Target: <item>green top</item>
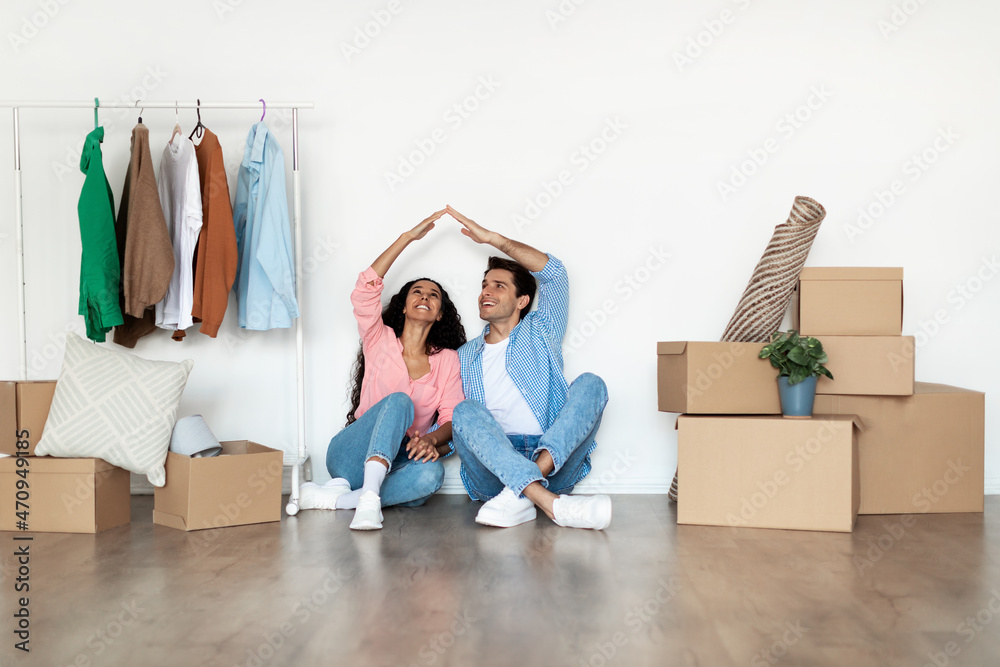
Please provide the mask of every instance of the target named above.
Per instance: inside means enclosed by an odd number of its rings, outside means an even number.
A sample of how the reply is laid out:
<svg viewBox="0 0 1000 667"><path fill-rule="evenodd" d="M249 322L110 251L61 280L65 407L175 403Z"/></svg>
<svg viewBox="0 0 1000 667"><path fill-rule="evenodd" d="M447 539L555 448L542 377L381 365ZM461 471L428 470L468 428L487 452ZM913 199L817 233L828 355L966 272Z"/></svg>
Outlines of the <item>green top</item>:
<svg viewBox="0 0 1000 667"><path fill-rule="evenodd" d="M82 153L80 166L85 178L78 205L82 250L80 284L79 314L85 317L87 337L96 342L104 342L106 333L114 327L123 323L119 300L121 271L115 236L113 195L104 171L101 147L104 135L104 127L98 127L87 136Z"/></svg>

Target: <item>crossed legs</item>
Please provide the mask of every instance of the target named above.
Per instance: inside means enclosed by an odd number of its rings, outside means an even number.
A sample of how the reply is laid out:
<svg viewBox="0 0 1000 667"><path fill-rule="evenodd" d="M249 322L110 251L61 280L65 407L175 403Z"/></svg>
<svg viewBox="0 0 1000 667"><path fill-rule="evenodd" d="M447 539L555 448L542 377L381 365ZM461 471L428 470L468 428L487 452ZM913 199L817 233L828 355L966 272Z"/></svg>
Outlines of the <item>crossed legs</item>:
<svg viewBox="0 0 1000 667"><path fill-rule="evenodd" d="M494 523L489 525L514 525L533 518L535 505L562 526L559 505L565 509L578 504L585 498L596 498L610 521L610 500L605 496L567 498L574 485L589 472L589 455L608 398L605 383L595 375L585 372L570 385L564 407L546 432L541 436L506 435L484 405L468 399L457 406L453 416L453 440L462 460L462 479L472 499L508 505L517 515L504 524ZM525 497L532 504L526 505Z"/></svg>

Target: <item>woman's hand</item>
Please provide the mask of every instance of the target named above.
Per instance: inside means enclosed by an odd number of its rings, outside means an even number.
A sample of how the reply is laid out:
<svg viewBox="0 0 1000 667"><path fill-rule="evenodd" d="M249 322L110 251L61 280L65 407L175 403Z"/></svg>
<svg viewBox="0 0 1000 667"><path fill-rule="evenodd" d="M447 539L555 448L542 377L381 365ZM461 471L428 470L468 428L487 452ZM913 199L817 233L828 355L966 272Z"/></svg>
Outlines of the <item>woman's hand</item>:
<svg viewBox="0 0 1000 667"><path fill-rule="evenodd" d="M435 225L435 221L448 212L446 208L434 213L422 221L412 229L405 233L410 241L421 240Z"/></svg>
<svg viewBox="0 0 1000 667"><path fill-rule="evenodd" d="M406 447L408 454L408 459L418 462L436 461L440 455L437 449L435 439L432 435L428 434L422 436L418 433L412 436Z"/></svg>
<svg viewBox="0 0 1000 667"><path fill-rule="evenodd" d="M396 241L385 250L371 265L378 276L384 278L387 272L394 262L409 243L423 238L435 225L435 221L448 212L446 208L434 213L422 221L412 229L401 234Z"/></svg>

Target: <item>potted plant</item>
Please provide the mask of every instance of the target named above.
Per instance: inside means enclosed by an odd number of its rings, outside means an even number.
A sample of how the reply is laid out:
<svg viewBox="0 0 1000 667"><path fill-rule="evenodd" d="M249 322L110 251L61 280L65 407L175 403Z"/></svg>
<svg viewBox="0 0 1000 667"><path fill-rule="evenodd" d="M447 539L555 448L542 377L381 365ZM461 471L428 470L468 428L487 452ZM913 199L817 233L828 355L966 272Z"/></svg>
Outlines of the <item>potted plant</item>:
<svg viewBox="0 0 1000 667"><path fill-rule="evenodd" d="M771 335L771 341L763 347L759 354L760 359L769 359L773 367L779 369L778 381L780 402L783 416L790 418L809 418L812 414L817 379L821 374L833 380L833 376L823 364L829 360L819 339L800 335L795 329L787 332L776 332Z"/></svg>

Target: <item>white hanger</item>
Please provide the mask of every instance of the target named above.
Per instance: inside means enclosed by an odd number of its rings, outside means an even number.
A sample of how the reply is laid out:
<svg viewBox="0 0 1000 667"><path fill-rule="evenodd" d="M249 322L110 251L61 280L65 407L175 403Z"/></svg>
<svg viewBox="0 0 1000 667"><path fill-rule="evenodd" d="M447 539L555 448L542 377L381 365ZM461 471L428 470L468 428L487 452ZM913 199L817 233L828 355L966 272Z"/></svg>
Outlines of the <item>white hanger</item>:
<svg viewBox="0 0 1000 667"><path fill-rule="evenodd" d="M179 135L183 136L182 130L179 124L179 112L178 103L175 99L175 127L172 133L169 143L172 144L175 136Z"/></svg>

